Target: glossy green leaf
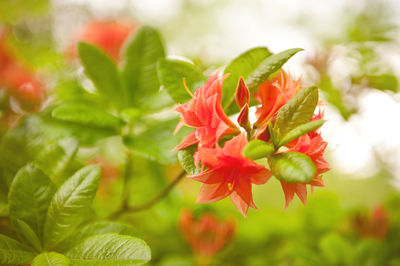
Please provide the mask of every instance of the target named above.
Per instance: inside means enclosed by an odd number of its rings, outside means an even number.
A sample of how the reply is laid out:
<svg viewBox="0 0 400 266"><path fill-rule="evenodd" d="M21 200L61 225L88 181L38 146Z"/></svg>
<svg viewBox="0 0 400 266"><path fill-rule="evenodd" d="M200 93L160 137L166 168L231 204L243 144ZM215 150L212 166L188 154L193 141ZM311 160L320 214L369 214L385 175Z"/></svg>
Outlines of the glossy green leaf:
<svg viewBox="0 0 400 266"><path fill-rule="evenodd" d="M65 256L59 253L53 252L45 252L47 253L42 253L35 257L32 263L32 266L67 266L71 265L71 261Z"/></svg>
<svg viewBox="0 0 400 266"><path fill-rule="evenodd" d="M66 138L45 147L45 148L35 159L35 164L39 166L54 183L59 186L64 182L64 173L68 167L70 165L78 150L78 141L74 138Z"/></svg>
<svg viewBox="0 0 400 266"><path fill-rule="evenodd" d="M282 146L297 138L317 129L322 126L325 121L326 120L315 120L298 126L293 129L286 134L280 141L279 146Z"/></svg>
<svg viewBox="0 0 400 266"><path fill-rule="evenodd" d="M316 173L316 167L311 158L304 154L297 152L286 152L269 156L268 160L271 170L274 176L280 180L289 183L299 183L310 182L314 177Z"/></svg>
<svg viewBox="0 0 400 266"><path fill-rule="evenodd" d="M119 118L99 108L94 107L84 103L76 102L67 102L61 104L54 108L51 114L53 118L60 120L79 124L91 127L118 129L123 125L123 121Z"/></svg>
<svg viewBox="0 0 400 266"><path fill-rule="evenodd" d="M14 219L20 219L30 226L39 237L40 238L42 236L48 207L53 196L56 190L56 186L51 181L35 164L29 164L28 165L20 169L14 179L9 192L9 208L10 216Z"/></svg>
<svg viewBox="0 0 400 266"><path fill-rule="evenodd" d="M165 53L160 34L154 28L147 26L142 26L135 35L134 34L132 39L128 41L124 55L122 74L124 89L124 97L128 106L136 107L147 104L144 99L149 96L158 92L160 87L157 75L157 61L161 58L165 58Z"/></svg>
<svg viewBox="0 0 400 266"><path fill-rule="evenodd" d="M19 219L15 219L14 223L13 221L14 227L15 227L18 234L23 242L33 247L35 250L40 252L42 249L41 241L35 233L30 227L30 226L23 221Z"/></svg>
<svg viewBox="0 0 400 266"><path fill-rule="evenodd" d="M186 172L190 175L195 175L199 173L201 169L200 167L196 167L193 156L194 156L194 154L197 149L197 145L193 145L181 150L177 153L178 160Z"/></svg>
<svg viewBox="0 0 400 266"><path fill-rule="evenodd" d="M206 81L206 77L200 69L196 66L192 64L182 60L164 59L160 59L157 67L158 73L158 77L163 89L167 90L168 93L173 99L176 103L184 103L188 101L192 98L190 94L186 91L183 81L185 79L186 84L189 90L194 94L195 90L200 87Z"/></svg>
<svg viewBox="0 0 400 266"><path fill-rule="evenodd" d="M100 168L96 165L89 165L78 171L61 186L54 196L48 209L46 221L44 229L44 245L46 249L52 247L70 235L82 221L85 217L84 213L87 213L98 188L100 179Z"/></svg>
<svg viewBox="0 0 400 266"><path fill-rule="evenodd" d="M21 244L15 240L8 237L0 234L0 265L18 265L30 262L35 256L35 253L30 249L24 245Z"/></svg>
<svg viewBox="0 0 400 266"><path fill-rule="evenodd" d="M246 80L260 65L262 62L272 54L266 47L257 47L249 50L241 54L232 61L224 70L224 74L229 74L229 76L224 80L222 90L222 105L225 111L227 111L230 107L236 111L227 112L229 114L236 112L240 112L237 106L233 104L235 99L235 91L240 77L242 77ZM231 107L232 104L235 108Z"/></svg>
<svg viewBox="0 0 400 266"><path fill-rule="evenodd" d="M258 140L251 140L246 146L243 152L245 157L255 160L263 158L275 152L275 149L273 145L264 141Z"/></svg>
<svg viewBox="0 0 400 266"><path fill-rule="evenodd" d="M144 241L134 237L115 234L102 234L88 238L65 254L71 259L74 265L141 265L147 263L151 257L150 249Z"/></svg>
<svg viewBox="0 0 400 266"><path fill-rule="evenodd" d="M120 79L117 67L110 57L106 54L96 47L90 44L82 42L78 44L78 50L81 61L88 76L93 82L98 91L106 98L114 102L117 106L121 106L123 103L123 95L120 82Z"/></svg>
<svg viewBox="0 0 400 266"><path fill-rule="evenodd" d="M288 132L292 130L298 126L308 122L311 118L318 103L318 87L308 87L301 90L291 99L278 111L274 125L274 133L279 129L281 136L285 136Z"/></svg>
<svg viewBox="0 0 400 266"><path fill-rule="evenodd" d="M270 56L263 60L255 70L250 73L246 79L245 78L246 83L250 90L264 83L267 78L272 74L280 69L290 58L303 49L297 48L289 49L276 54Z"/></svg>
<svg viewBox="0 0 400 266"><path fill-rule="evenodd" d="M384 91L389 91L398 92L399 88L398 80L396 76L392 74L384 74L380 75L370 75L367 77L370 86L376 89Z"/></svg>

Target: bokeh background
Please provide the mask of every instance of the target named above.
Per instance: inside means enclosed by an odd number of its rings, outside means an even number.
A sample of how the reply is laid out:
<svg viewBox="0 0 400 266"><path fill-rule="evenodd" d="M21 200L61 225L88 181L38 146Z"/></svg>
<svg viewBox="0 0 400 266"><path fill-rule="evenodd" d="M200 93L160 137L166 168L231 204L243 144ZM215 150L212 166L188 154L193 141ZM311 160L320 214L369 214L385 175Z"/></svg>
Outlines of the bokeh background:
<svg viewBox="0 0 400 266"><path fill-rule="evenodd" d="M183 180L160 203L145 211L123 214L121 220L134 226L136 234L150 245L153 255L152 265L192 265L199 262L180 232L178 219L182 209L192 209L196 215L209 211L222 220L232 218L236 224L234 238L212 260L212 265L400 265L400 127L399 123L400 111L399 80L400 74L400 2L393 0L322 1L318 0L252 0L248 1L234 0L144 0L4 0L0 2L0 27L11 33L8 41L20 59L40 76L48 93L47 102L67 96L73 89L69 78L75 75L88 91L92 85L84 76L82 68L69 62L66 54L78 30L94 20L112 20L127 21L135 26L148 25L156 27L163 36L168 56L188 58L209 74L225 65L242 52L255 46L267 46L273 53L298 46L305 49L286 64L285 69L295 77L301 77L305 85L319 84L326 105L325 115L326 121L321 133L329 143L327 157L332 169L323 176L327 187L316 189L305 207L297 199L284 211L284 196L277 180L270 180L267 185L253 188L258 211L250 210L246 221L228 200L204 205L195 205L199 184L191 180ZM105 218L116 209L121 198L121 175L124 162L124 149L118 137L110 137L99 142L93 147L80 148L79 155L80 161L101 163L103 170L103 181L95 203L96 213ZM135 177L131 182L130 204L137 205L151 198L167 185L180 170L180 165L163 165L145 158L135 157L134 168ZM27 114L18 107L12 106L20 116ZM2 123L2 133L12 126Z"/></svg>

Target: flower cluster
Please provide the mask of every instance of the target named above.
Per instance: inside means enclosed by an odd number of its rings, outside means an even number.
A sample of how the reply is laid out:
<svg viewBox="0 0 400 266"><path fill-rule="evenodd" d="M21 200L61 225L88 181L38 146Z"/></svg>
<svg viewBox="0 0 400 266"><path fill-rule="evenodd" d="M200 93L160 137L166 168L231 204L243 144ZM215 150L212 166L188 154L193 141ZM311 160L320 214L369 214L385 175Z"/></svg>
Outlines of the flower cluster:
<svg viewBox="0 0 400 266"><path fill-rule="evenodd" d="M321 174L329 170L329 165L323 157L327 144L322 138L316 127L281 145L275 144L272 129L275 122L278 112L303 89L300 79L295 81L282 69L278 74L257 87L255 92L251 94L244 80L240 78L236 89L235 98L240 111L237 120L238 127L225 113L221 104L223 78L216 74L212 75L204 85L197 89L189 102L178 106L175 110L181 113L181 121L177 127L178 131L183 125L194 129L174 150L181 150L193 145L198 145L194 157L194 163L203 170L198 174L189 177L203 183L197 201L199 203L215 202L229 196L236 207L245 217L249 207L256 208L252 195L252 184L260 185L266 183L271 176L275 174L270 167L254 162L256 158L246 157L243 152L249 141L256 140L270 144L274 143L274 149L271 156L287 153L301 153L312 161L313 176L305 182L292 181L279 178L286 198L286 207L291 201L296 193L304 204L307 197L307 185L312 187L324 185ZM260 103L256 107L256 121L251 125L249 108L251 95ZM323 119L323 111L309 117L309 122Z"/></svg>
<svg viewBox="0 0 400 266"><path fill-rule="evenodd" d="M360 237L368 237L377 239L382 241L386 237L389 230L389 215L386 209L381 205L377 205L368 216L362 213L357 213L354 217L352 221L353 228Z"/></svg>
<svg viewBox="0 0 400 266"><path fill-rule="evenodd" d="M188 210L183 210L180 215L179 222L179 227L182 234L185 239L191 247L194 253L202 256L209 257L213 256L231 242L235 233L235 224L233 220L219 221L212 213L204 213L197 219L195 219L192 212Z"/></svg>

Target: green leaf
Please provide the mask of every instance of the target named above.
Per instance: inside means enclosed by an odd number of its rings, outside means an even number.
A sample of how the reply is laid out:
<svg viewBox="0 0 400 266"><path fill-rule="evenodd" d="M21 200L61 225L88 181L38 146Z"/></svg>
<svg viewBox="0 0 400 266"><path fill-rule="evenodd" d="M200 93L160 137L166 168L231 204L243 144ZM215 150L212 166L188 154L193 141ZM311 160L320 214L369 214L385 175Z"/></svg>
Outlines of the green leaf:
<svg viewBox="0 0 400 266"><path fill-rule="evenodd" d="M48 209L46 221L44 229L44 245L46 249L52 247L70 235L83 220L88 211L99 185L100 177L100 170L99 166L93 165L89 165L78 171L61 186L54 196Z"/></svg>
<svg viewBox="0 0 400 266"><path fill-rule="evenodd" d="M298 126L308 122L311 118L318 103L318 87L308 87L301 90L281 108L278 112L276 116L276 120L274 125L274 129L275 133L279 129L281 136L284 136L290 131Z"/></svg>
<svg viewBox="0 0 400 266"><path fill-rule="evenodd" d="M79 56L81 60L85 70L88 76L93 82L99 93L116 104L116 106L121 106L124 101L118 70L115 64L109 56L96 47L87 43L80 42L78 45Z"/></svg>
<svg viewBox="0 0 400 266"><path fill-rule="evenodd" d="M260 65L262 62L272 54L266 47L257 47L249 50L241 54L237 57L225 68L224 73L225 74L229 73L229 76L224 80L222 90L222 106L226 112L234 102L235 98L235 91L240 77L242 77L246 80ZM239 111L238 107L234 105L237 108L233 109L234 111L228 112L228 115Z"/></svg>
<svg viewBox="0 0 400 266"><path fill-rule="evenodd" d="M53 252L45 252L47 253L42 253L35 257L32 263L32 266L67 266L71 265L71 263L69 259L65 256L59 253Z"/></svg>
<svg viewBox="0 0 400 266"><path fill-rule="evenodd" d="M183 83L183 79L185 79L187 86L192 93L198 88L206 81L206 77L200 69L196 66L192 64L185 61L180 60L164 59L159 59L157 67L158 77L163 89L166 89L168 93L173 99L177 103L184 103L188 101L192 98L186 90Z"/></svg>
<svg viewBox="0 0 400 266"><path fill-rule="evenodd" d="M389 91L398 92L399 87L398 80L396 76L392 74L384 74L380 75L370 75L367 77L370 86L376 89L384 91Z"/></svg>
<svg viewBox="0 0 400 266"><path fill-rule="evenodd" d="M315 120L298 126L293 129L286 134L280 141L279 146L282 146L288 143L293 140L298 138L310 132L315 130L320 127L324 124L325 120Z"/></svg>
<svg viewBox="0 0 400 266"><path fill-rule="evenodd" d="M307 155L297 152L285 152L283 153L275 154L269 157L268 160L271 170L274 176L280 180L289 183L299 183L310 182L316 174L316 169L315 165L311 159Z"/></svg>
<svg viewBox="0 0 400 266"><path fill-rule="evenodd" d="M56 190L56 186L51 181L37 166L31 163L19 170L12 183L9 193L9 209L10 215L13 219L17 218L23 221L31 227L41 239L46 217L47 209L50 203L52 197Z"/></svg>
<svg viewBox="0 0 400 266"><path fill-rule="evenodd" d="M323 254L324 254L328 261L335 265L350 265L351 254L354 250L351 244L345 239L337 234L333 233L327 235L322 238L320 244L319 244Z"/></svg>
<svg viewBox="0 0 400 266"><path fill-rule="evenodd" d="M0 264L3 265L17 265L27 263L32 260L35 256L35 253L34 253L27 247L21 244L15 240L8 237L0 234Z"/></svg>
<svg viewBox="0 0 400 266"><path fill-rule="evenodd" d="M16 229L18 234L23 242L28 244L33 247L36 251L40 252L42 249L41 242L40 240L33 230L26 223L19 219L15 219L13 223Z"/></svg>
<svg viewBox="0 0 400 266"><path fill-rule="evenodd" d="M258 140L251 140L246 146L243 152L244 152L244 156L253 160L255 160L263 158L275 152L275 149L273 145L264 141Z"/></svg>
<svg viewBox="0 0 400 266"><path fill-rule="evenodd" d="M123 124L123 121L119 118L99 108L88 105L84 103L76 102L67 102L61 104L54 108L51 114L52 117L59 120L75 123L91 127L106 128L118 130Z"/></svg>
<svg viewBox="0 0 400 266"><path fill-rule="evenodd" d="M178 145L183 138L185 136L190 132L190 128L182 128L175 136L173 133L179 120L177 119L170 119L172 120L160 121L151 126L145 131L135 136L126 136L123 140L125 145L132 150L133 153L148 159L156 161L163 164L174 163L176 162L176 152L172 151L173 148Z"/></svg>
<svg viewBox="0 0 400 266"><path fill-rule="evenodd" d="M290 58L303 49L299 48L295 48L293 49L289 49L276 54L270 56L263 60L255 70L251 73L248 76L245 80L247 85L250 90L264 83L267 78L272 74L280 69Z"/></svg>
<svg viewBox="0 0 400 266"><path fill-rule="evenodd" d="M66 170L71 163L76 154L78 150L78 141L74 138L66 138L47 146L46 147L43 152L38 155L35 160L35 164L39 166L54 183L58 186L62 184L65 180L63 175Z"/></svg>
<svg viewBox="0 0 400 266"><path fill-rule="evenodd" d="M126 47L122 72L122 76L124 84L124 97L127 105L134 107L145 106L146 104L145 98L158 92L160 86L157 75L157 60L165 57L165 53L162 41L159 32L150 26L142 26L137 33L133 35L133 39L128 42Z"/></svg>
<svg viewBox="0 0 400 266"><path fill-rule="evenodd" d="M195 175L199 173L200 173L201 169L200 167L196 167L193 156L194 156L194 154L197 149L197 145L193 145L178 151L177 155L178 159L178 160L186 172L190 175Z"/></svg>
<svg viewBox="0 0 400 266"><path fill-rule="evenodd" d="M141 265L147 263L151 258L150 249L144 241L134 237L115 234L102 234L88 238L65 254L71 259L74 265Z"/></svg>

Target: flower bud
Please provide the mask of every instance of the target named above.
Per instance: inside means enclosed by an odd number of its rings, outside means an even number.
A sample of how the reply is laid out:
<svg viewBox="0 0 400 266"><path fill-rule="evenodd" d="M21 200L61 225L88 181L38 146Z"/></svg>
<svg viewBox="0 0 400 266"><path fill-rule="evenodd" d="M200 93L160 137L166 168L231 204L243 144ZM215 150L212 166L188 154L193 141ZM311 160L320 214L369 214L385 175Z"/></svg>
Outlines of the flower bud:
<svg viewBox="0 0 400 266"><path fill-rule="evenodd" d="M249 119L249 108L247 102L242 108L240 112L237 120L240 126L246 129L246 131L250 131L251 129L251 127Z"/></svg>
<svg viewBox="0 0 400 266"><path fill-rule="evenodd" d="M246 104L249 104L250 95L249 90L246 85L242 77L240 77L236 90L235 94L235 98L239 108L244 108L242 107Z"/></svg>

